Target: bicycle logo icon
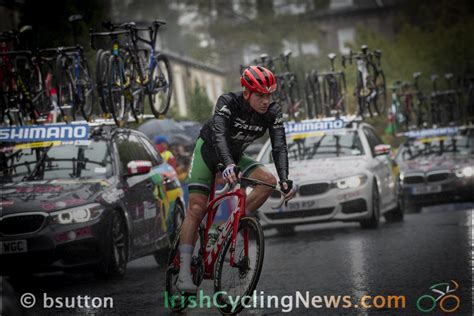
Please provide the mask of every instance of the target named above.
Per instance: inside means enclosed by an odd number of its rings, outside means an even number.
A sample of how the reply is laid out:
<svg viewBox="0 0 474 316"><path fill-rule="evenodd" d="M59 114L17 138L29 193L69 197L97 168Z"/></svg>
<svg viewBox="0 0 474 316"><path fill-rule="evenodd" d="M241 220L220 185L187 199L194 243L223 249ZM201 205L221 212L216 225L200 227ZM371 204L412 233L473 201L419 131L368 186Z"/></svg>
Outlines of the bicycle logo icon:
<svg viewBox="0 0 474 316"><path fill-rule="evenodd" d="M448 283L439 283L431 286L430 290L434 293L439 295L436 297L426 294L419 297L416 304L418 309L423 312L427 313L433 311L438 302L439 307L443 312L450 313L455 312L459 308L460 304L460 300L459 296L452 294L448 294L456 291L459 287L458 283L451 279L452 284ZM451 284L453 286L451 289Z"/></svg>

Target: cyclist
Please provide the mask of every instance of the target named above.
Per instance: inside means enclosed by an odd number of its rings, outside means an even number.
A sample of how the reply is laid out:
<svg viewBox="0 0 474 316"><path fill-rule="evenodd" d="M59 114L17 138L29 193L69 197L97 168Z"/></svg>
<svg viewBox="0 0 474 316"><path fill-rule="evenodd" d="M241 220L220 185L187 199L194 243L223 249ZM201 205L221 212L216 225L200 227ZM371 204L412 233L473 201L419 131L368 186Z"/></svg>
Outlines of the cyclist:
<svg viewBox="0 0 474 316"><path fill-rule="evenodd" d="M197 235L198 226L204 217L211 187L217 172L217 165L221 163L226 167L221 176L230 184L234 184L242 174L272 184L276 184L276 179L264 166L254 161L243 153L244 149L255 140L263 136L268 128L271 140L273 156L278 174L281 188L287 201L294 196L292 181L288 179L288 163L286 139L281 108L277 103L273 102L271 97L277 86L276 79L272 72L261 66L250 66L243 71L240 82L245 91L223 94L218 98L213 117L202 127L195 147L191 164L191 170L188 177L189 191L189 203L186 216L182 225L179 248L181 267L179 272L178 287L180 291L192 293L198 289L193 282L190 270L190 264ZM272 193L272 189L262 186L258 186L246 197L247 213L254 214ZM233 171L237 165L241 171L238 175Z"/></svg>

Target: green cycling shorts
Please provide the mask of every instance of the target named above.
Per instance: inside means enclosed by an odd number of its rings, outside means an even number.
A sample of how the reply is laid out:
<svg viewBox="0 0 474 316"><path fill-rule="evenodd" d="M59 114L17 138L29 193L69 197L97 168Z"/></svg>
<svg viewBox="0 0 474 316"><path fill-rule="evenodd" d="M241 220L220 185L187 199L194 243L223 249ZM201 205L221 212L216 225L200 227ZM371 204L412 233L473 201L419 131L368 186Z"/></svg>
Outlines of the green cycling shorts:
<svg viewBox="0 0 474 316"><path fill-rule="evenodd" d="M208 145L200 138L198 138L193 154L190 170L187 181L189 190L189 193L197 193L207 195L209 195L215 176L215 170L218 163L217 159L217 155L215 152L214 147ZM248 176L253 170L262 164L253 160L253 159L243 153L237 164L240 168L244 176Z"/></svg>

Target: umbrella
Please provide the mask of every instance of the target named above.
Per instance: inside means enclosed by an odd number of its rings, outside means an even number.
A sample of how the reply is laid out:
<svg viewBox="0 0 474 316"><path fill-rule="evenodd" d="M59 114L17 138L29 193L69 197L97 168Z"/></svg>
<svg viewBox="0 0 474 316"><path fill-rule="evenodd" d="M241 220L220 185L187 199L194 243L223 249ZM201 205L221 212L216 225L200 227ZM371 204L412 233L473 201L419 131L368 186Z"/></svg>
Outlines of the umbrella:
<svg viewBox="0 0 474 316"><path fill-rule="evenodd" d="M181 133L174 133L176 134L169 135L169 139L170 145L177 144L186 146L193 145L195 141L195 139L193 139L189 136L187 134Z"/></svg>
<svg viewBox="0 0 474 316"><path fill-rule="evenodd" d="M197 139L200 133L201 127L202 129L202 124L198 122L190 121L184 121L179 123L183 126L186 131L186 134L193 139Z"/></svg>
<svg viewBox="0 0 474 316"><path fill-rule="evenodd" d="M185 135L186 131L179 123L172 119L165 119L161 120L155 119L146 122L139 126L138 129L140 131L152 140L153 140L156 135L165 135L169 137L175 134L181 134Z"/></svg>

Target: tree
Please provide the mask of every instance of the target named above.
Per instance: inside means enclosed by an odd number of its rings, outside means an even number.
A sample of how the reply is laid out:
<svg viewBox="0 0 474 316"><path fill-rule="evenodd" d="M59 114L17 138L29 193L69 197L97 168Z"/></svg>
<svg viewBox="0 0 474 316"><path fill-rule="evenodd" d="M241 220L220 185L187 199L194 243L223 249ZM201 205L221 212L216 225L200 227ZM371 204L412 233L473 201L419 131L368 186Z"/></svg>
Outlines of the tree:
<svg viewBox="0 0 474 316"><path fill-rule="evenodd" d="M199 82L196 80L194 83L193 87L188 94L189 106L190 110L189 119L203 123L211 117L213 109L213 104L209 99L204 88L200 86Z"/></svg>
<svg viewBox="0 0 474 316"><path fill-rule="evenodd" d="M20 25L32 25L34 36L34 41L33 45L43 48L69 45L73 45L73 33L72 26L68 21L69 16L75 14L82 14L83 20L79 25L78 33L80 40L80 44L88 47L89 40L88 27L98 25L108 17L109 5L109 1L105 1L83 0L79 1L69 0L46 0L42 1L30 0L26 0L21 13Z"/></svg>

